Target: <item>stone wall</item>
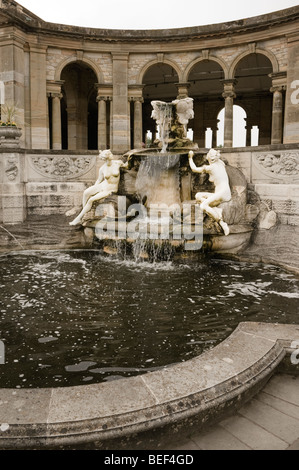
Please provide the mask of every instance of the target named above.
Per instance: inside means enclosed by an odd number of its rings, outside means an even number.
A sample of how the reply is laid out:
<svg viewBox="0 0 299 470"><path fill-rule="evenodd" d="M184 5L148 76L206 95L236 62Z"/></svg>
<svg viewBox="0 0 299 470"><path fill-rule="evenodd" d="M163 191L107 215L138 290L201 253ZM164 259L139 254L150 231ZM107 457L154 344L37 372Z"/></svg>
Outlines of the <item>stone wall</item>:
<svg viewBox="0 0 299 470"><path fill-rule="evenodd" d="M299 225L299 144L292 146L277 146L261 147L250 150L246 149L224 154L225 157L231 165L238 167L244 174L251 189L256 192L260 199L266 206L269 210L273 210L277 213L279 222L287 225Z"/></svg>
<svg viewBox="0 0 299 470"><path fill-rule="evenodd" d="M44 215L64 214L71 208L81 206L83 192L85 188L92 185L96 180L100 163L96 152L74 153L69 152L59 153L50 153L46 151L26 152L15 149L14 151L1 153L0 166L0 173L2 177L0 188L0 194L2 198L1 217L0 222L7 224L21 222L31 215ZM279 223L289 225L299 225L299 145L285 146L257 147L251 150L247 149L223 150L222 154L229 164L236 167L242 171L246 178L249 188L255 192L268 209L277 212Z"/></svg>

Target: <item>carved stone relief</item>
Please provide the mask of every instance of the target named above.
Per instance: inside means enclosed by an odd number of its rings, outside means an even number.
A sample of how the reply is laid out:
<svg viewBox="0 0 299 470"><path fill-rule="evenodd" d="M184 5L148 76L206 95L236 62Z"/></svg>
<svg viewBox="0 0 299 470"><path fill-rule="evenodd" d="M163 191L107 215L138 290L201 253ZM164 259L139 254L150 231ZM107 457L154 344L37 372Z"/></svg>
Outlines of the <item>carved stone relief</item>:
<svg viewBox="0 0 299 470"><path fill-rule="evenodd" d="M278 177L293 177L299 175L299 152L291 151L290 152L276 153L277 152L270 153L258 154L254 155L254 159L256 164L270 176L277 178Z"/></svg>
<svg viewBox="0 0 299 470"><path fill-rule="evenodd" d="M5 173L9 181L15 181L15 180L17 177L19 172L18 163L18 158L14 156L9 156L7 159L5 169Z"/></svg>
<svg viewBox="0 0 299 470"><path fill-rule="evenodd" d="M65 155L49 156L45 155L41 156L31 156L30 158L30 162L33 168L42 176L58 180L63 179L63 180L68 179L78 178L92 169L96 162L96 156L73 156Z"/></svg>

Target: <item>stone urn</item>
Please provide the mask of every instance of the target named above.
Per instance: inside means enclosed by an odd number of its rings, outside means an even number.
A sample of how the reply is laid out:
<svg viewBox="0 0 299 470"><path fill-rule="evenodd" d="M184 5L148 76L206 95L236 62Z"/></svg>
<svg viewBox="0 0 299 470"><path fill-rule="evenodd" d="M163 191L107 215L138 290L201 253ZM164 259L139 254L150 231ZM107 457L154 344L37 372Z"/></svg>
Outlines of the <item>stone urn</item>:
<svg viewBox="0 0 299 470"><path fill-rule="evenodd" d="M0 148L19 148L20 146L20 138L22 134L22 133L21 129L15 126L0 126Z"/></svg>

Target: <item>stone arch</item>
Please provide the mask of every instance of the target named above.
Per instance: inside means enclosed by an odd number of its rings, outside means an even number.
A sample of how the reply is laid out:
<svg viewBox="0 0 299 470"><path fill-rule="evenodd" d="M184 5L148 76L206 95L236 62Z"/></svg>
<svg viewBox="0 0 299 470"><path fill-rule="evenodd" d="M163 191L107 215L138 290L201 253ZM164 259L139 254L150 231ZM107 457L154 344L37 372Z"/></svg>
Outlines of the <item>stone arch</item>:
<svg viewBox="0 0 299 470"><path fill-rule="evenodd" d="M229 69L226 63L222 60L214 56L209 55L206 57L202 56L193 60L186 68L183 74L183 82L187 82L188 81L188 77L193 67L199 63L205 60L213 61L218 63L223 70L224 74L224 78L227 79L229 75Z"/></svg>
<svg viewBox="0 0 299 470"><path fill-rule="evenodd" d="M98 77L95 71L88 62L81 60L71 60L64 62L64 66L61 71L60 78L62 84L61 89L62 131L62 148L70 150L95 150L98 146L98 109L96 84L98 84Z"/></svg>
<svg viewBox="0 0 299 470"><path fill-rule="evenodd" d="M55 71L55 78L54 76L55 81L59 81L61 78L61 74L63 70L66 66L71 64L74 63L78 63L82 62L90 67L93 71L97 77L98 84L99 83L104 83L104 77L103 73L99 67L91 60L85 57L80 58L79 59L77 55L73 55L63 60L57 67Z"/></svg>
<svg viewBox="0 0 299 470"><path fill-rule="evenodd" d="M245 51L235 58L229 69L228 77L229 79L233 79L235 77L235 73L238 65L241 60L248 55L254 54L260 54L266 56L270 61L272 65L273 73L275 73L279 72L279 64L277 59L275 55L270 51L262 49L256 48L253 50L249 50Z"/></svg>
<svg viewBox="0 0 299 470"><path fill-rule="evenodd" d="M182 82L182 78L183 74L182 71L178 65L178 64L171 60L166 59L160 60L158 58L149 62L144 66L143 67L139 74L138 81L139 84L143 83L143 80L146 73L151 67L160 63L166 64L170 66L174 69L178 76L179 80L179 82Z"/></svg>

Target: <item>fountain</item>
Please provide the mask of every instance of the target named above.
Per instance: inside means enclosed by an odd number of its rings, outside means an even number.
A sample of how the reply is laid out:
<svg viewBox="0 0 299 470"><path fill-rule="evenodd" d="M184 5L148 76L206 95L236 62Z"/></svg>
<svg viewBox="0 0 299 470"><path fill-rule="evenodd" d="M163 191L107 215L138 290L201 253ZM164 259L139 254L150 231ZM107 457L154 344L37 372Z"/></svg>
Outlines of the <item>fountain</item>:
<svg viewBox="0 0 299 470"><path fill-rule="evenodd" d="M0 413L0 449L52 448L69 449L156 449L193 428L199 431L237 409L259 392L278 366L293 370L290 355L297 348L298 324L297 318L298 278L277 268L220 260L204 253L238 254L249 242L259 210L258 205L248 203L246 178L238 169L229 165L216 148L203 152L187 137L187 121L193 117L193 100L187 98L170 103L153 102L153 117L159 127L159 138L150 149L138 149L116 158L109 149L100 153L101 163L97 181L83 192L82 207L69 210L71 233L83 227L85 238L84 250L11 253L3 255L1 264L5 307L2 311L2 337L0 343L0 378L6 386L0 389L1 406Z"/></svg>
<svg viewBox="0 0 299 470"><path fill-rule="evenodd" d="M115 173L106 170L108 164L104 164L98 182L84 193L82 211L70 224L82 224L89 245L100 245L107 251L111 251L113 243L125 239L127 248L134 242L146 239L151 248L163 244L171 248L172 254L184 251L193 251L225 253L238 253L248 245L253 231L253 222L259 212L258 207L248 204L247 189L247 182L242 172L226 163L219 150L210 149L206 155L199 151L198 146L187 137L187 122L194 117L192 98L176 99L170 103L159 101L152 101L152 115L159 129L159 139L148 149L136 149L125 154L121 160L113 157L110 151L104 151L99 156L104 157L107 152L112 160ZM101 179L103 186L96 188ZM106 183L112 174L111 184Z"/></svg>

